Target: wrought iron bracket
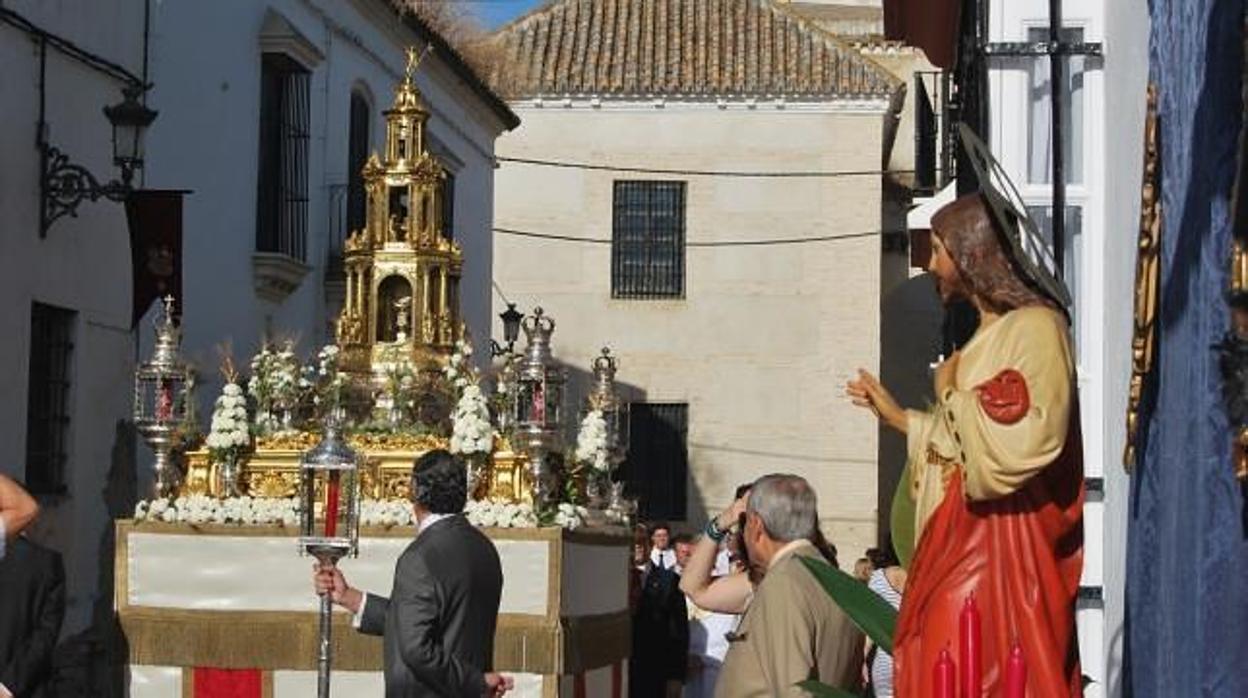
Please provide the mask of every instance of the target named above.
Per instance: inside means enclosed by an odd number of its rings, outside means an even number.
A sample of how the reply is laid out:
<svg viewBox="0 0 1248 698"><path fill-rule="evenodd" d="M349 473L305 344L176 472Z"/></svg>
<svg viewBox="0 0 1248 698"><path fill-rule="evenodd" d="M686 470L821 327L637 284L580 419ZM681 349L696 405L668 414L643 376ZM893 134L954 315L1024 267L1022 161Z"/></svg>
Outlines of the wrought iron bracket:
<svg viewBox="0 0 1248 698"><path fill-rule="evenodd" d="M86 200L94 202L102 198L117 202L123 202L133 190L130 183L133 175L132 169L123 165L121 179L103 184L85 167L71 161L68 155L48 144L41 144L40 213L40 237L44 238L54 222L65 216L76 217L79 205Z"/></svg>

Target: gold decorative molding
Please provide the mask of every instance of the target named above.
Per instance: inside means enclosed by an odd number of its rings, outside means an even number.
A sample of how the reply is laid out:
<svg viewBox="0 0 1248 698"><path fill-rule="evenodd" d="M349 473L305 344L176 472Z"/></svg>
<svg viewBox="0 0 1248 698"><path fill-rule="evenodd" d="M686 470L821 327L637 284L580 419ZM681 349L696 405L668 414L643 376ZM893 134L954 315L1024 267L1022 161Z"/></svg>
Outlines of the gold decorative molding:
<svg viewBox="0 0 1248 698"><path fill-rule="evenodd" d="M1130 473L1135 463L1141 404L1145 382L1154 362L1157 304L1160 279L1160 243L1162 214L1157 103L1157 86L1151 83L1147 90L1147 109L1144 133L1144 149L1140 225L1137 249L1133 337L1132 342L1132 373L1129 385L1126 443L1124 451L1124 468Z"/></svg>

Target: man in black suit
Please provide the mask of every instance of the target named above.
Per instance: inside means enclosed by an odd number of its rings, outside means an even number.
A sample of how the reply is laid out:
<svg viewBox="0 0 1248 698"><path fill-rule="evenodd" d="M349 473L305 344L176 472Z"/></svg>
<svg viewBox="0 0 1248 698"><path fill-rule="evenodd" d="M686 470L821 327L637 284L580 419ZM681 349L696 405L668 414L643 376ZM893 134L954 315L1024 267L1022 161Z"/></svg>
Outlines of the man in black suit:
<svg viewBox="0 0 1248 698"><path fill-rule="evenodd" d="M383 637L386 698L412 698L418 696L501 696L513 686L510 679L491 672L494 636L503 580L499 557L493 543L461 515L466 501L466 473L463 463L444 450L434 450L418 458L412 472L412 495L418 528L417 537L398 559L390 599L352 588L337 568L316 566L314 585L319 594L329 593L334 602L353 612L358 630Z"/></svg>
<svg viewBox="0 0 1248 698"><path fill-rule="evenodd" d="M59 635L65 608L64 571L60 555L15 534L33 518L37 508L31 498L13 481L0 476L0 560L0 698L38 698L44 695L51 677L52 652Z"/></svg>

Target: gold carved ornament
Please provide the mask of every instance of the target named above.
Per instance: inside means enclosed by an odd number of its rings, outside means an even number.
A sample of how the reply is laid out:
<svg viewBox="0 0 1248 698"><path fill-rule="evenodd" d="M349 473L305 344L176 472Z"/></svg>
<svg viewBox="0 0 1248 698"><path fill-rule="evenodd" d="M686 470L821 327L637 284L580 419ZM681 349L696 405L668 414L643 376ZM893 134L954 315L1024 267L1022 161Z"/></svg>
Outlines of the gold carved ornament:
<svg viewBox="0 0 1248 698"><path fill-rule="evenodd" d="M1140 225L1137 251L1132 349L1132 372L1129 385L1126 444L1124 451L1124 466L1127 472L1131 472L1136 461L1141 402L1145 383L1154 363L1157 301L1159 288L1161 216L1159 145L1156 84L1150 84L1147 89L1147 109L1144 133L1144 149Z"/></svg>

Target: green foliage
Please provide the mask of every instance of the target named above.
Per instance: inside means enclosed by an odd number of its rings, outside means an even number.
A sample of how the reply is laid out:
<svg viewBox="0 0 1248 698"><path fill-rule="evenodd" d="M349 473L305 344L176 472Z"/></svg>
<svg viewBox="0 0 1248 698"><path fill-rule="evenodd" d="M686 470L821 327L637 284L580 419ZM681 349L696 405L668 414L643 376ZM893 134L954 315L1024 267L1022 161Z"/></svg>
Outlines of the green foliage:
<svg viewBox="0 0 1248 698"><path fill-rule="evenodd" d="M802 689L815 698L861 698L858 694L838 688L826 685L814 680L808 680L796 684L798 688Z"/></svg>
<svg viewBox="0 0 1248 698"><path fill-rule="evenodd" d="M891 654L898 612L860 581L824 561L803 556L799 558L833 600L867 636L883 650Z"/></svg>

